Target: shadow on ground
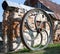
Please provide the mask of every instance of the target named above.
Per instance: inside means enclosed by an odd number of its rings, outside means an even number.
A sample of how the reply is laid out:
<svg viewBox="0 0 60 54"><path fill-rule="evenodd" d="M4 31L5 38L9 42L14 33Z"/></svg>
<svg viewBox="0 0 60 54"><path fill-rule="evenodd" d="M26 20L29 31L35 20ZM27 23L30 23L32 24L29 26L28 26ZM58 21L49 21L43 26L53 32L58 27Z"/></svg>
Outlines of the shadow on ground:
<svg viewBox="0 0 60 54"><path fill-rule="evenodd" d="M52 45L45 49L45 50L44 54L60 54L60 44L57 44L53 46L54 45Z"/></svg>
<svg viewBox="0 0 60 54"><path fill-rule="evenodd" d="M53 44L49 45L46 49L39 51L31 51L26 49L18 51L19 52L11 53L7 53L10 54L60 54L60 44Z"/></svg>

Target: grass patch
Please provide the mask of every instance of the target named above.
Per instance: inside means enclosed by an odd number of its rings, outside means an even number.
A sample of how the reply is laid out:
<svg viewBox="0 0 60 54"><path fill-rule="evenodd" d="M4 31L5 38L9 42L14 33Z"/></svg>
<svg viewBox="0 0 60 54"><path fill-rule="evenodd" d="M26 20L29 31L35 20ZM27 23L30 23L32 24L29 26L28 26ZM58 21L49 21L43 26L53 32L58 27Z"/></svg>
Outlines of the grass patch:
<svg viewBox="0 0 60 54"><path fill-rule="evenodd" d="M45 50L47 51L43 54L60 54L60 44L50 44Z"/></svg>
<svg viewBox="0 0 60 54"><path fill-rule="evenodd" d="M60 44L50 44L46 49L39 51L31 51L27 49L24 49L17 52L11 53L7 53L10 54L60 54Z"/></svg>

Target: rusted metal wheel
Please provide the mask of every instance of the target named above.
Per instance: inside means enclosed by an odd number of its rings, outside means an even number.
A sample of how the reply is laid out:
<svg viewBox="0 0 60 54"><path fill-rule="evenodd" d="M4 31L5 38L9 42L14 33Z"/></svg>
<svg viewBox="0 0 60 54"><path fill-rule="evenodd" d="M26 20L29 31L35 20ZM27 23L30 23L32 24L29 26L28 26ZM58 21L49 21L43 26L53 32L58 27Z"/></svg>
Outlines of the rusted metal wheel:
<svg viewBox="0 0 60 54"><path fill-rule="evenodd" d="M20 46L21 40L19 32L20 34L20 29L19 31L20 27L20 21L14 19L12 15L13 13L14 15L14 11L12 14L9 10L7 11L8 10L4 11L3 18L2 28L3 32L3 47L2 45L1 50L3 48L5 52L6 50L6 54L8 52L14 52L19 50L18 47ZM13 11L13 10L12 9L12 11Z"/></svg>
<svg viewBox="0 0 60 54"><path fill-rule="evenodd" d="M2 27L2 34L3 44L1 48L1 50L5 51L3 52L7 51L7 46L6 48L7 40L7 33L8 25L8 21L9 11L7 10L3 12L3 16Z"/></svg>
<svg viewBox="0 0 60 54"><path fill-rule="evenodd" d="M47 47L51 40L51 39L53 32L52 23L50 18L46 12L40 9L33 9L29 11L28 11L24 16L21 23L20 30L20 35L23 43L28 49L33 50L41 50ZM44 42L45 42L45 43L44 44Z"/></svg>
<svg viewBox="0 0 60 54"><path fill-rule="evenodd" d="M8 45L10 43L11 44L10 47L12 44L12 49L9 50L14 51L18 51L18 47L20 46L21 40L19 33L20 33L19 28L20 30L20 23L18 21L14 21L13 19L13 23L11 20L10 29L8 27L8 32L7 30L8 33L7 34L11 36L8 36L8 40L9 38L8 42L9 42ZM10 32L12 33L9 33Z"/></svg>

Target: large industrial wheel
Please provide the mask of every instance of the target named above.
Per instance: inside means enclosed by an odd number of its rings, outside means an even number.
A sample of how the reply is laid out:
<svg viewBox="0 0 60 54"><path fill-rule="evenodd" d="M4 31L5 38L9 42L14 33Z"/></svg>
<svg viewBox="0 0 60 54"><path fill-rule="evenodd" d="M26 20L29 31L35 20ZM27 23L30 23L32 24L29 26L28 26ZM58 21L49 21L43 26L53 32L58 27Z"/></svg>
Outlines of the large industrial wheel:
<svg viewBox="0 0 60 54"><path fill-rule="evenodd" d="M21 40L20 36L19 32L20 34L19 28L20 30L20 23L17 21L13 21L15 22L10 22L12 23L11 26L11 30L8 31L8 33L11 32L10 34L12 35L7 37L9 38L7 39L11 39L7 42L10 42L7 44L11 43L13 48L9 50L16 51L18 51L18 47L20 46Z"/></svg>
<svg viewBox="0 0 60 54"><path fill-rule="evenodd" d="M6 54L8 52L14 52L19 50L18 47L20 46L21 40L20 36L19 32L20 34L19 28L20 30L20 23L19 25L20 21L16 20L12 19L14 18L10 19L8 18L9 16L9 11L5 11L3 15L4 15L2 24L3 36L3 45L0 49L2 50L3 48L5 52L6 50ZM11 21L10 22L10 20L11 20Z"/></svg>
<svg viewBox="0 0 60 54"><path fill-rule="evenodd" d="M24 18L23 16L21 24L20 29L20 34L23 44L30 50L41 50L47 47L51 40L51 37L53 33L52 23L50 18L47 14L47 12L46 14L43 10L39 9L33 9L29 11L24 15Z"/></svg>

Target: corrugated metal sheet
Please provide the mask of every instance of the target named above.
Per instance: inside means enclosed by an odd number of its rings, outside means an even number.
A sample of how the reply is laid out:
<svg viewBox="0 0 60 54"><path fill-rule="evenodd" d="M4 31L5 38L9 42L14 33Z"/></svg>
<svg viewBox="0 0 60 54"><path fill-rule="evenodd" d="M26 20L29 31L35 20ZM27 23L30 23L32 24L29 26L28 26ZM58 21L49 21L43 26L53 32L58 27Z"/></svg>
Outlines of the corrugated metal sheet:
<svg viewBox="0 0 60 54"><path fill-rule="evenodd" d="M32 10L30 9L35 9L35 7L25 6L27 5L20 4L20 6L21 8L26 10L27 11ZM46 11L46 10L44 11L48 14L55 14L51 11Z"/></svg>
<svg viewBox="0 0 60 54"><path fill-rule="evenodd" d="M57 20L58 18L60 21L60 5L59 5L48 0L39 0L40 2L50 9L54 11L54 14Z"/></svg>
<svg viewBox="0 0 60 54"><path fill-rule="evenodd" d="M8 6L13 7L18 7L19 8L20 7L19 4L11 1L6 0L5 2L6 2Z"/></svg>

